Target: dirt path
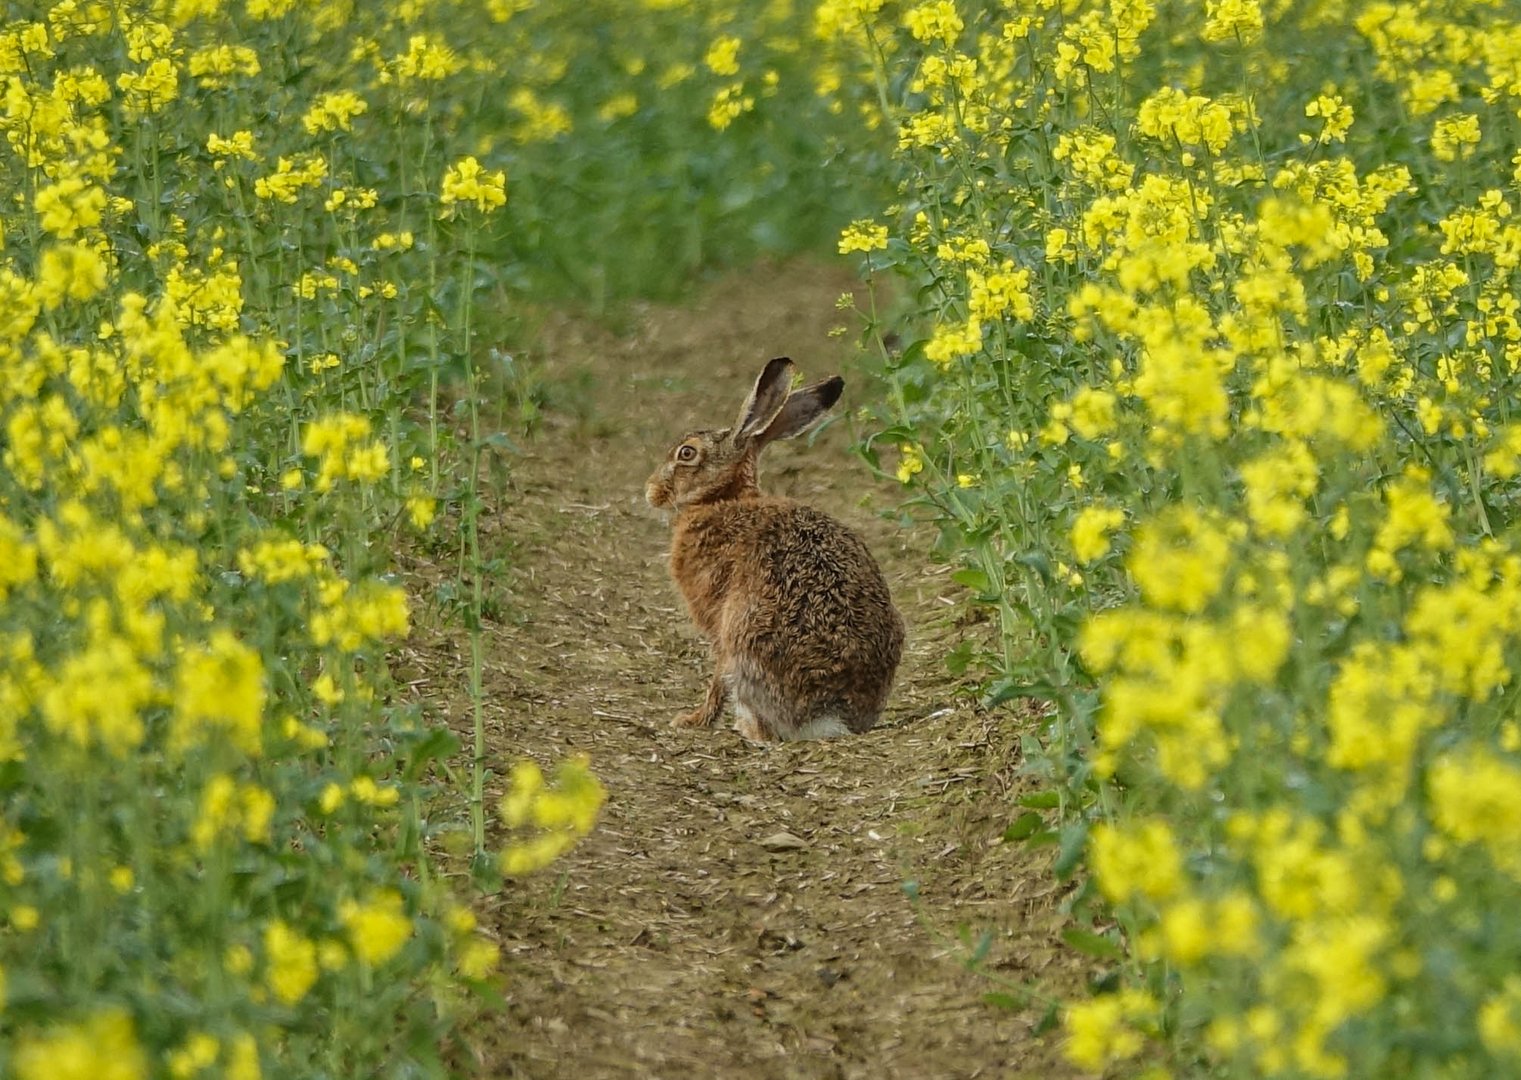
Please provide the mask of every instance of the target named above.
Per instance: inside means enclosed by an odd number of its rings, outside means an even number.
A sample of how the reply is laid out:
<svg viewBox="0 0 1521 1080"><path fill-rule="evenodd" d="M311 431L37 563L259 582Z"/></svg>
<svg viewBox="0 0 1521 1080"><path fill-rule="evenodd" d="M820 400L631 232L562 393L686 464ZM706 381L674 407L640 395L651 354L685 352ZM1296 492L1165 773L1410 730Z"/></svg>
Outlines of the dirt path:
<svg viewBox="0 0 1521 1080"><path fill-rule="evenodd" d="M940 661L959 634L950 580L925 557L929 538L879 516L895 496L848 453L848 424L836 423L813 446L782 444L767 452L762 485L809 502L858 527L883 565L911 636L886 724L867 736L765 749L744 744L729 728L673 731L669 719L700 700L708 661L664 569L668 526L642 503L642 483L672 439L690 427L726 425L763 359L790 354L811 379L839 370L847 347L828 333L842 318L833 303L853 282L835 271L792 265L722 281L684 309L648 309L622 337L568 324L548 327L544 347L556 374L581 375L572 413L555 413L513 466L513 491L488 523L488 556L503 559L502 620L488 626L488 722L497 773L524 753L548 764L575 750L587 753L610 795L599 827L579 849L543 877L512 883L486 906L506 954L506 1013L482 1020L483 1075L547 1077L940 1077L1065 1075L1038 1005L1012 1013L983 1002L1000 985L965 968L970 950L987 934L984 969L998 978L1069 992L1080 974L1059 943L1061 893L1045 870L1050 855L1000 843L1020 780L1012 774L1025 721L979 714ZM450 721L468 730L463 637L457 628L421 641L438 686L424 688L431 699L452 698ZM865 391L848 385L844 410Z"/></svg>

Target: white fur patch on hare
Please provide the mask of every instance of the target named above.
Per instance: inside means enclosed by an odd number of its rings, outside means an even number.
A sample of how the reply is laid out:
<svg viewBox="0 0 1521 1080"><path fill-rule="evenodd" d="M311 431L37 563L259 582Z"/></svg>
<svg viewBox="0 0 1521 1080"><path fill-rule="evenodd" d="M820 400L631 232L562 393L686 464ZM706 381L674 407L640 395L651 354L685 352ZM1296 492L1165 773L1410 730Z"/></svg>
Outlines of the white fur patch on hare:
<svg viewBox="0 0 1521 1080"><path fill-rule="evenodd" d="M776 737L782 741L798 741L831 738L847 735L851 733L844 721L835 716L822 716L807 722L797 728L777 731ZM735 700L733 705L736 716L734 730L748 741L760 743L772 741L752 710L741 701Z"/></svg>
<svg viewBox="0 0 1521 1080"><path fill-rule="evenodd" d="M842 720L832 715L814 719L803 724L793 733L784 735L783 738L789 741L829 738L850 734L850 730Z"/></svg>
<svg viewBox="0 0 1521 1080"><path fill-rule="evenodd" d="M764 743L770 741L767 737L763 728L750 708L736 698L733 703L736 718L734 729L739 735L748 741L758 743Z"/></svg>

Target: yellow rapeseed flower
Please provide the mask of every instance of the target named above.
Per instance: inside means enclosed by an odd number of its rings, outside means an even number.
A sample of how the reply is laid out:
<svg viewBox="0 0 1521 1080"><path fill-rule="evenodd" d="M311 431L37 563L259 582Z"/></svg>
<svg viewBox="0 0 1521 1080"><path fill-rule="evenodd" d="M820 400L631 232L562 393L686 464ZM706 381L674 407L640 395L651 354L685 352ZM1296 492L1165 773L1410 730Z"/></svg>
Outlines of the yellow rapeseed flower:
<svg viewBox="0 0 1521 1080"><path fill-rule="evenodd" d="M708 50L704 59L705 64L713 74L723 77L733 76L739 73L738 55L741 44L740 38L730 35L724 35L714 40Z"/></svg>
<svg viewBox="0 0 1521 1080"><path fill-rule="evenodd" d="M203 1031L191 1032L181 1046L168 1054L167 1063L169 1075L176 1080L188 1080L199 1072L214 1065L220 1052L221 1043L215 1036Z"/></svg>
<svg viewBox="0 0 1521 1080"><path fill-rule="evenodd" d="M1503 982L1501 990L1486 999L1479 1012L1478 1029L1485 1047L1497 1057L1511 1061L1521 1060L1521 975L1508 975Z"/></svg>
<svg viewBox="0 0 1521 1080"><path fill-rule="evenodd" d="M111 1007L100 1010L83 1021L52 1026L40 1031L22 1026L17 1035L11 1064L16 1080L146 1080L150 1074L147 1057L138 1040L132 1017L123 1008Z"/></svg>
<svg viewBox="0 0 1521 1080"><path fill-rule="evenodd" d="M1166 900L1175 894L1182 885L1182 857L1172 830L1164 819L1153 818L1131 822L1121 826L1102 823L1095 826L1090 836L1090 856L1096 882L1110 900L1121 903L1138 896L1155 901Z"/></svg>
<svg viewBox="0 0 1521 1080"><path fill-rule="evenodd" d="M483 213L504 205L506 201L506 184L504 171L487 172L475 157L467 156L446 170L441 186L440 201L451 215L458 204L473 204L477 210Z"/></svg>
<svg viewBox="0 0 1521 1080"><path fill-rule="evenodd" d="M1160 608L1191 613L1201 611L1219 590L1227 572L1232 551L1231 541L1222 523L1187 505L1173 505L1137 529L1135 547L1126 565L1148 602Z"/></svg>
<svg viewBox="0 0 1521 1080"><path fill-rule="evenodd" d="M341 906L340 915L348 933L348 940L361 964L372 967L382 965L397 954L412 936L413 924L404 912L401 894L393 890L384 890L377 893L366 903L350 901Z"/></svg>
<svg viewBox="0 0 1521 1080"><path fill-rule="evenodd" d="M247 45L220 44L196 49L190 55L188 67L189 73L200 85L209 89L226 88L235 77L250 78L259 74L261 69L257 52Z"/></svg>
<svg viewBox="0 0 1521 1080"><path fill-rule="evenodd" d="M1070 540L1074 556L1080 563L1091 563L1103 557L1110 549L1109 534L1124 522L1125 514L1121 509L1099 506L1087 506L1079 512L1072 526Z"/></svg>
<svg viewBox="0 0 1521 1080"><path fill-rule="evenodd" d="M446 79L462 70L463 62L455 51L437 34L413 34L409 39L406 52L395 57L391 65L396 77L404 84L412 81L434 82Z"/></svg>
<svg viewBox="0 0 1521 1080"><path fill-rule="evenodd" d="M97 745L120 758L141 745L146 732L143 712L157 693L152 675L128 642L120 637L102 636L59 664L57 680L44 691L40 709L50 731L65 736L82 749Z"/></svg>
<svg viewBox="0 0 1521 1080"><path fill-rule="evenodd" d="M38 223L43 230L61 239L70 239L83 230L91 229L99 225L107 205L106 191L77 175L65 177L38 189L33 202L38 218Z"/></svg>
<svg viewBox="0 0 1521 1080"><path fill-rule="evenodd" d="M335 131L351 131L353 118L364 113L368 107L363 98L351 91L327 92L319 96L302 117L303 126L308 134L315 135Z"/></svg>
<svg viewBox="0 0 1521 1080"><path fill-rule="evenodd" d="M244 753L254 757L262 751L262 725L266 694L263 663L257 651L239 641L229 629L217 629L204 644L188 647L179 659L176 676L175 709L170 734L170 747L181 754L207 741L225 738Z"/></svg>
<svg viewBox="0 0 1521 1080"><path fill-rule="evenodd" d="M715 94L707 114L708 123L716 130L724 131L740 116L753 110L755 102L753 95L746 94L743 83L736 83L719 89Z"/></svg>
<svg viewBox="0 0 1521 1080"><path fill-rule="evenodd" d="M1210 42L1238 41L1245 44L1256 41L1262 34L1264 23L1263 15L1258 0L1206 0L1206 18L1201 37Z"/></svg>
<svg viewBox="0 0 1521 1080"><path fill-rule="evenodd" d="M265 978L270 990L279 1001L287 1005L294 1005L307 995L319 976L315 944L282 920L275 919L266 925L264 936Z"/></svg>
<svg viewBox="0 0 1521 1080"><path fill-rule="evenodd" d="M69 243L50 246L43 251L40 259L35 294L47 310L57 309L66 300L87 301L99 294L107 284L107 264L98 250L90 245Z"/></svg>
<svg viewBox="0 0 1521 1080"><path fill-rule="evenodd" d="M1440 161L1450 162L1471 156L1480 141L1481 133L1478 117L1470 113L1458 113L1436 121L1431 139L1432 154Z"/></svg>
<svg viewBox="0 0 1521 1080"><path fill-rule="evenodd" d="M952 0L931 0L908 10L903 17L904 24L912 36L921 42L942 44L947 46L954 45L965 25Z"/></svg>
<svg viewBox="0 0 1521 1080"><path fill-rule="evenodd" d="M900 483L907 484L924 469L924 459L922 451L918 446L911 444L902 444L899 448L900 458L895 474Z"/></svg>
<svg viewBox="0 0 1521 1080"><path fill-rule="evenodd" d="M1483 844L1500 871L1521 882L1521 767L1480 747L1446 753L1433 764L1428 774L1427 787L1433 820L1445 835L1462 844Z"/></svg>
<svg viewBox="0 0 1521 1080"><path fill-rule="evenodd" d="M1127 987L1117 993L1098 996L1069 1006L1064 1021L1067 1038L1063 1051L1069 1060L1083 1069L1094 1072L1104 1072L1108 1066L1132 1059L1144 1049L1145 1041L1139 1030L1139 1024L1155 1016L1157 1004L1145 991Z"/></svg>
<svg viewBox="0 0 1521 1080"><path fill-rule="evenodd" d="M853 252L868 252L886 248L889 234L886 226L867 220L854 221L842 231L838 246L839 254L849 254Z"/></svg>

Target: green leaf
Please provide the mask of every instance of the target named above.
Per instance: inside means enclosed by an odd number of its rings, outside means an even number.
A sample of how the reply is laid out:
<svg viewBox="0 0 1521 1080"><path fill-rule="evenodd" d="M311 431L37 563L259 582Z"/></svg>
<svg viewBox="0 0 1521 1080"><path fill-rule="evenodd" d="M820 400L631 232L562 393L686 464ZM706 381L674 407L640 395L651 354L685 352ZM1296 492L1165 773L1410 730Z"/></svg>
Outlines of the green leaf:
<svg viewBox="0 0 1521 1080"><path fill-rule="evenodd" d="M1050 809L1059 807L1061 802L1060 793L1053 789L1047 789L1026 794L1021 796L1016 800L1019 806L1040 809Z"/></svg>
<svg viewBox="0 0 1521 1080"><path fill-rule="evenodd" d="M1005 830L1003 834L1003 840L1007 842L1023 840L1029 837L1041 827L1043 820L1041 815L1033 811L1026 811L1013 821Z"/></svg>
<svg viewBox="0 0 1521 1080"><path fill-rule="evenodd" d="M1111 939L1092 931L1076 927L1070 927L1062 931L1062 938L1071 947L1093 957L1106 960L1118 960L1124 955L1119 945Z"/></svg>
<svg viewBox="0 0 1521 1080"><path fill-rule="evenodd" d="M1026 676L1018 677L1010 675L995 681L989 688L984 697L984 707L991 708L1010 700L1030 698L1045 700L1050 700L1060 697L1066 689L1060 684L1047 678Z"/></svg>
<svg viewBox="0 0 1521 1080"><path fill-rule="evenodd" d="M447 758L459 750L461 744L457 736L445 727L431 728L426 735L411 747L403 774L404 778L410 782L418 780L432 760Z"/></svg>
<svg viewBox="0 0 1521 1080"><path fill-rule="evenodd" d="M963 639L945 658L945 663L947 670L951 675L959 677L964 675L975 659L977 651L974 645L970 639Z"/></svg>
<svg viewBox="0 0 1521 1080"><path fill-rule="evenodd" d="M982 570L968 567L958 570L951 574L952 580L969 589L981 593L987 593L990 588L990 580L987 574Z"/></svg>
<svg viewBox="0 0 1521 1080"><path fill-rule="evenodd" d="M969 958L969 962L974 966L982 963L990 952L993 940L993 935L991 931L986 929L980 934Z"/></svg>
<svg viewBox="0 0 1521 1080"><path fill-rule="evenodd" d="M485 981L469 981L467 984L474 995L488 1007L494 1010L505 1010L508 1006L507 1001L498 989L489 982Z"/></svg>
<svg viewBox="0 0 1521 1080"><path fill-rule="evenodd" d="M1006 677L994 682L983 697L982 703L984 708L993 708L1007 701L1027 697L1028 686L1022 681L1014 678Z"/></svg>
<svg viewBox="0 0 1521 1080"><path fill-rule="evenodd" d="M1023 1002L1013 994L995 991L984 994L982 999L985 1004L1008 1011L1020 1011L1023 1007Z"/></svg>
<svg viewBox="0 0 1521 1080"><path fill-rule="evenodd" d="M1088 825L1087 821L1078 821L1066 825L1061 832L1061 848L1052 868L1058 877L1064 880L1070 876L1081 861L1086 848Z"/></svg>
<svg viewBox="0 0 1521 1080"><path fill-rule="evenodd" d="M521 455L522 451L519 445L512 440L505 432L496 431L481 438L481 446L500 449L513 454Z"/></svg>
<svg viewBox="0 0 1521 1080"><path fill-rule="evenodd" d="M1042 552L1032 552L1016 557L1015 562L1032 570L1039 578L1042 583L1048 585L1052 584L1053 575L1050 561Z"/></svg>

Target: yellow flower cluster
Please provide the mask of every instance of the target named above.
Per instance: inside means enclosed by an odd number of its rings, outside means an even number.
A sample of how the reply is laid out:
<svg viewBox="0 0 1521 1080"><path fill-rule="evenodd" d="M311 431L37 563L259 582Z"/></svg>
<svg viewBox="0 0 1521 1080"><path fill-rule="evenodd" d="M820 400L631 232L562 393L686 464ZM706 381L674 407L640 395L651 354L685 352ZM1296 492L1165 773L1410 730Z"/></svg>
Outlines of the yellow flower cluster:
<svg viewBox="0 0 1521 1080"><path fill-rule="evenodd" d="M21 1080L304 1077L316 1063L338 1075L442 1074L392 1035L414 1020L441 1034L468 1015L465 985L491 976L498 949L419 854L422 820L464 827L439 811L427 764L452 752L453 735L425 724L392 684L387 650L411 629L407 595L388 563L402 521L428 527L450 473L437 377L473 355L467 305L477 277L436 216L439 208L503 206L507 180L483 134L505 115L471 123L500 55L525 54L514 30L465 45L458 18L412 4L298 6L287 0L121 4L52 0L0 30L0 176L14 195L0 213L0 785L0 1070ZM526 826L555 839L554 857L590 829L601 791L580 764L536 794ZM536 67L499 95L528 136L557 137L571 117L549 88L567 74ZM458 277L466 303L439 311Z"/></svg>
<svg viewBox="0 0 1521 1080"><path fill-rule="evenodd" d="M349 944L360 963L368 967L375 967L386 963L403 948L413 932L412 920L404 913L402 896L394 890L384 890L367 902L349 901L340 908L340 917L347 931Z"/></svg>
<svg viewBox="0 0 1521 1080"><path fill-rule="evenodd" d="M743 83L736 83L720 88L715 94L708 113L708 121L711 127L719 131L724 131L740 116L753 110L756 101L753 95L747 94Z"/></svg>
<svg viewBox="0 0 1521 1080"><path fill-rule="evenodd" d="M458 204L473 204L477 210L485 213L506 203L505 176L504 171L487 172L474 156L469 156L447 169L442 182L440 197L441 204L451 211Z"/></svg>
<svg viewBox="0 0 1521 1080"><path fill-rule="evenodd" d="M558 765L553 783L547 782L540 768L531 761L520 761L512 770L509 790L499 805L500 818L509 829L530 834L509 842L500 859L502 873L512 876L523 875L543 868L565 852L590 830L605 798L605 790L589 770L585 757L574 757Z"/></svg>
<svg viewBox="0 0 1521 1080"><path fill-rule="evenodd" d="M1110 534L1125 521L1124 512L1116 508L1089 505L1079 512L1073 523L1071 531L1071 544L1073 552L1078 561L1084 563L1094 562L1108 553L1111 545Z"/></svg>
<svg viewBox="0 0 1521 1080"><path fill-rule="evenodd" d="M238 640L229 629L215 630L204 645L187 649L179 659L176 672L174 713L168 743L177 754L186 752L214 739L225 738L246 755L258 756L262 749L262 727L266 696L263 663L256 652Z"/></svg>
<svg viewBox="0 0 1521 1080"><path fill-rule="evenodd" d="M372 437L371 426L367 417L342 413L312 421L303 432L301 445L303 454L318 459L316 489L323 492L331 490L338 480L352 480L362 483L378 481L390 468L389 449L383 441Z"/></svg>
<svg viewBox="0 0 1521 1080"><path fill-rule="evenodd" d="M413 34L409 39L406 50L395 56L389 66L396 79L402 83L442 81L459 72L464 64L455 51L439 34Z"/></svg>
<svg viewBox="0 0 1521 1080"><path fill-rule="evenodd" d="M255 192L259 198L272 200L291 205L295 204L302 190L317 188L329 174L326 158L314 153L305 155L298 159L281 157L277 160L275 171L258 179L255 184Z"/></svg>
<svg viewBox="0 0 1521 1080"><path fill-rule="evenodd" d="M1521 20L1512 8L1358 0L1316 10L1225 0L1159 13L1147 0L1036 2L998 11L950 2L911 6L896 25L875 8L822 4L817 27L869 88L852 100L896 135L897 222L884 216L923 308L917 336L888 369L894 392L880 416L902 446L897 476L921 489L982 584L1001 566L1007 595L997 599L1007 681L1056 686L1062 712L1039 770L1065 788L1063 836L1110 907L1130 963L1123 988L1068 1009L1068 1055L1080 1068L1132 1075L1147 1061L1232 1075L1326 1078L1417 1072L1508 1075L1521 1045L1520 938L1493 915L1521 901L1521 731L1514 720L1521 691L1521 440L1511 405L1521 388L1521 230L1514 219L1518 158L1499 132L1515 129Z"/></svg>
<svg viewBox="0 0 1521 1080"><path fill-rule="evenodd" d="M741 45L740 39L729 34L716 39L710 47L704 59L704 63L713 74L723 77L735 76L739 73L738 55Z"/></svg>
<svg viewBox="0 0 1521 1080"><path fill-rule="evenodd" d="M855 252L868 252L886 248L889 234L886 226L868 221L854 222L842 231L838 247L839 254L849 254Z"/></svg>
<svg viewBox="0 0 1521 1080"><path fill-rule="evenodd" d="M138 1041L134 1021L121 1008L107 1008L80 1022L56 1026L43 1033L25 1037L19 1041L11 1063L18 1080L144 1080L150 1075L146 1056Z"/></svg>
<svg viewBox="0 0 1521 1080"><path fill-rule="evenodd" d="M314 135L334 131L347 131L351 129L353 119L366 111L368 107L363 98L351 91L328 92L320 96L306 112L301 120L308 134Z"/></svg>
<svg viewBox="0 0 1521 1080"><path fill-rule="evenodd" d="M323 581L319 587L321 607L310 615L310 630L313 641L319 645L333 645L345 653L357 652L363 646L406 634L410 627L405 591L397 587L374 582L355 588L346 579L334 577Z"/></svg>

